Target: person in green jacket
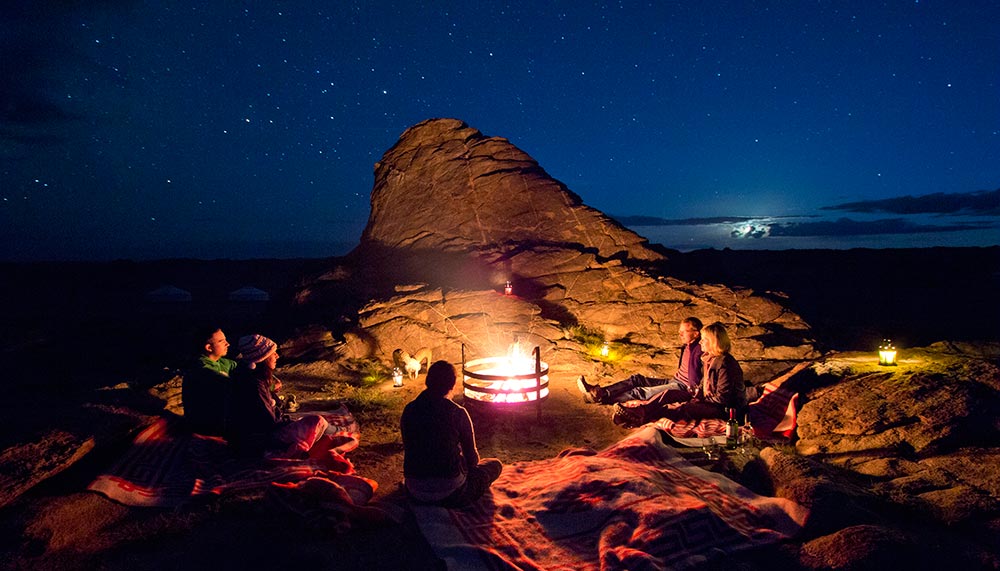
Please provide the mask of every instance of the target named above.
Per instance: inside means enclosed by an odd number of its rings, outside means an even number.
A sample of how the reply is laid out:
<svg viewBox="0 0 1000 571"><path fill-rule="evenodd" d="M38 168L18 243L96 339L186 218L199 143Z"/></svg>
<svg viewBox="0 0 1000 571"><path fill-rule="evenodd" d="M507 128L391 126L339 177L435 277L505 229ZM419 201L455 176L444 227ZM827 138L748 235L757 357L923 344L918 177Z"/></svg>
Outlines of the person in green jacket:
<svg viewBox="0 0 1000 571"><path fill-rule="evenodd" d="M185 421L191 430L196 433L219 436L224 432L230 386L229 376L236 366L236 361L226 358L230 344L221 328L213 326L204 330L197 335L196 342L200 344L200 354L193 364L185 371L182 386L182 401Z"/></svg>

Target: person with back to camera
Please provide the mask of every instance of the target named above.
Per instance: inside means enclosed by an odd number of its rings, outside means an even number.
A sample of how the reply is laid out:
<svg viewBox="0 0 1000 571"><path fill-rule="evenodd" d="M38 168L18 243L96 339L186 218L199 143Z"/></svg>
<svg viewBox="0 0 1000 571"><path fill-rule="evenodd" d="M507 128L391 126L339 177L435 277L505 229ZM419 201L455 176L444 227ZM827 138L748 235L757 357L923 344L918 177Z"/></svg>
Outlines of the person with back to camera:
<svg viewBox="0 0 1000 571"><path fill-rule="evenodd" d="M446 361L437 361L428 368L425 381L426 389L404 407L400 422L404 451L404 485L411 498L418 502L453 507L460 507L470 504L482 496L502 472L502 463L496 458L480 459L476 444L472 421L466 409L448 398L456 383L455 367Z"/></svg>
<svg viewBox="0 0 1000 571"><path fill-rule="evenodd" d="M226 358L230 345L223 331L218 326L211 326L201 331L197 338L202 354L184 373L182 384L182 400L185 422L191 430L200 434L217 436L223 434L227 411L228 397L231 383L230 374L237 365L236 361Z"/></svg>
<svg viewBox="0 0 1000 571"><path fill-rule="evenodd" d="M583 375L577 381L578 390L583 394L586 403L611 404L633 400L648 400L667 390L671 394L661 397L661 402L683 402L691 399L697 390L702 374L702 350L700 346L702 323L697 317L685 317L679 324L678 333L682 343L677 370L671 379L652 378L639 374L634 374L623 380L604 387L587 383Z"/></svg>
<svg viewBox="0 0 1000 571"><path fill-rule="evenodd" d="M722 322L715 322L702 329L701 339L703 370L702 381L693 397L685 403L668 402L668 392L661 393L635 407L624 406L620 402L614 406L613 422L632 428L663 417L673 420L698 420L710 418L728 419L727 409L733 408L738 418L742 418L747 406L746 394L742 369L730 352L732 343Z"/></svg>
<svg viewBox="0 0 1000 571"><path fill-rule="evenodd" d="M238 365L231 375L233 380L230 396L230 411L225 439L245 453L283 453L291 457L301 458L310 457L324 464L325 468L349 473L354 470L349 461L330 449L330 438L324 434L330 423L320 415L310 414L294 420L281 413L273 394L281 388L281 382L274 374L278 357L277 344L269 338L257 334L240 337Z"/></svg>

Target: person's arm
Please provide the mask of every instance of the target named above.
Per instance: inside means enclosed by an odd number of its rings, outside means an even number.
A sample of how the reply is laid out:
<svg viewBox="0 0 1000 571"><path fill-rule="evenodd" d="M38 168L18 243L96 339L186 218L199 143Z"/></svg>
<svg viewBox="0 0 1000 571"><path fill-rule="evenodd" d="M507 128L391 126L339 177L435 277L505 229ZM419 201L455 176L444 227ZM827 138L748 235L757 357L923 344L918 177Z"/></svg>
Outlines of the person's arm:
<svg viewBox="0 0 1000 571"><path fill-rule="evenodd" d="M718 369L715 390L719 403L726 407L742 408L742 403L736 391L743 391L743 377L742 370L737 361L732 356L727 354Z"/></svg>
<svg viewBox="0 0 1000 571"><path fill-rule="evenodd" d="M459 440L462 452L466 465L470 470L478 465L480 458L476 445L473 425L468 412L459 406L454 417L459 436Z"/></svg>

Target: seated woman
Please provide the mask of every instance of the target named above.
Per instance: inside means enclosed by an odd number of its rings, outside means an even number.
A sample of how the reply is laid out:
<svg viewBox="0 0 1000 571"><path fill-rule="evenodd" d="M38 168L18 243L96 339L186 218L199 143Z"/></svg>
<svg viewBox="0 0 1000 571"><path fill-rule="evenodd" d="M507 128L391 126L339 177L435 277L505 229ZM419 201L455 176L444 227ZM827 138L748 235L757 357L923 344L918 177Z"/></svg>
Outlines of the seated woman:
<svg viewBox="0 0 1000 571"><path fill-rule="evenodd" d="M274 374L278 357L277 346L274 341L261 335L248 335L240 339L238 364L231 374L232 379L225 436L226 440L243 452L254 453L281 453L288 456L303 458L307 456L331 463L330 469L349 471L345 460L328 448L328 437L323 436L330 423L320 415L306 415L295 421L279 411L274 395L281 387L281 382Z"/></svg>
<svg viewBox="0 0 1000 571"><path fill-rule="evenodd" d="M735 409L737 417L741 419L747 405L742 368L730 353L731 341L722 322L715 322L702 329L700 342L703 352L703 378L694 396L687 402L677 403L665 398L663 392L636 406L626 406L620 403L616 404L612 419L615 423L628 427L634 427L662 418L674 420L697 420L709 418L728 418L727 408Z"/></svg>

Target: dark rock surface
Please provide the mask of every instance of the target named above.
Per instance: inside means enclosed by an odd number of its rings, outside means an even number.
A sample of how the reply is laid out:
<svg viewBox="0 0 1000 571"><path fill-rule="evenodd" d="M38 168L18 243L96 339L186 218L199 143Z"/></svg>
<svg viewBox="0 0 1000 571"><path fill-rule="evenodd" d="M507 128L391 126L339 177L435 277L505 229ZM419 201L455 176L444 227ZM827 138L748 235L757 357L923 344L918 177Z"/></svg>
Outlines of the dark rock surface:
<svg viewBox="0 0 1000 571"><path fill-rule="evenodd" d="M805 535L815 537L802 547L801 564L808 569L874 569L890 560L920 568L955 565L994 569L1000 564L995 546L1000 545L1000 413L999 366L1000 346L995 343L974 346L941 342L930 347L905 350L897 367L880 367L870 353L835 353L789 380L803 396L794 455L767 448L760 454L775 494L811 507Z"/></svg>

